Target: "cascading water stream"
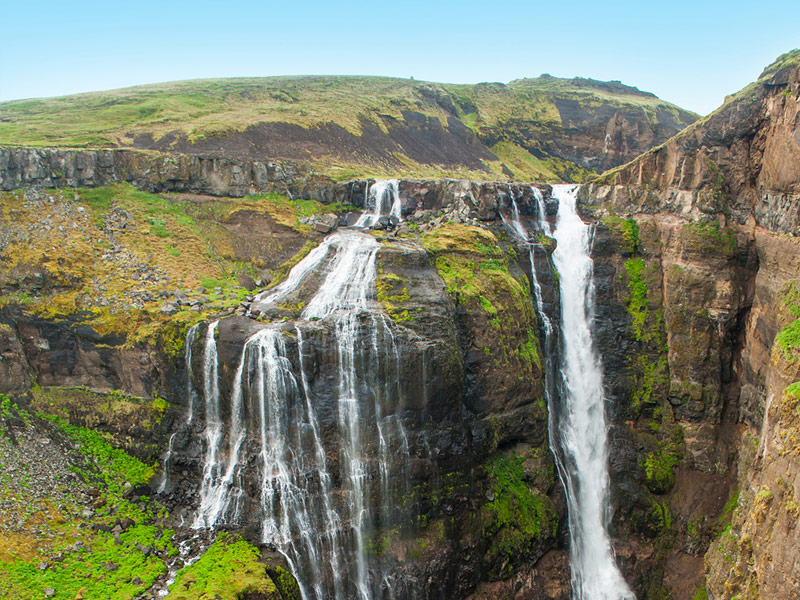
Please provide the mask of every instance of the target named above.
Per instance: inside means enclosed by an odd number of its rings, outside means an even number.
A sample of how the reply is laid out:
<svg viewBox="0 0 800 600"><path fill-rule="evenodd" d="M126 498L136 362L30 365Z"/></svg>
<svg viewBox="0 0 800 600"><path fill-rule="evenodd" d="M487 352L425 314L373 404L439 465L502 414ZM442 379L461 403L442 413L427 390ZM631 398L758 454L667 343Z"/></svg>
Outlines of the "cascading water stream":
<svg viewBox="0 0 800 600"><path fill-rule="evenodd" d="M532 186L531 192L537 203L539 233L555 237L558 244L552 258L560 276L561 318L560 339L562 352L558 352L558 336L546 306L536 267L537 245L521 220L515 196L511 193L512 221L505 224L528 245L534 298L544 334L545 392L549 410L549 433L551 450L567 495L570 526L572 588L574 600L627 600L635 598L616 566L608 533L608 491L606 427L601 365L592 343L590 324L593 312L593 289L590 228L578 216L576 208L577 186L553 186L553 195L560 201L555 231L546 218L546 209L541 192Z"/></svg>
<svg viewBox="0 0 800 600"><path fill-rule="evenodd" d="M345 229L327 237L321 245L295 266L284 283L256 298L256 306L266 311L302 286L319 285L291 332L296 342L296 355L290 349L282 324L270 324L246 339L232 385L226 443L217 431L220 409L215 334L217 323L210 325L204 345L205 455L200 505L193 526L198 529L239 523L245 502L252 502L254 492L263 512L263 541L283 553L305 599L392 598L392 578L369 547L377 527L389 529L404 518L399 495L407 492L409 452L408 441L399 416L404 407L399 382L400 356L390 324L374 299L377 253L380 245L373 236ZM335 341L336 378L334 400L336 443L323 437L316 391L305 365L314 356L308 338L330 330ZM249 492L244 471L257 455L259 489Z"/></svg>
<svg viewBox="0 0 800 600"><path fill-rule="evenodd" d="M559 446L556 455L561 457L563 468L562 479L565 485L568 504L573 598L577 600L632 600L634 596L618 569L607 529L609 518L609 486L605 410L601 363L593 344L591 329L593 314L593 265L591 257L591 228L581 220L576 207L577 186L555 185L552 193L560 201L554 236L558 244L552 258L559 274L561 303L562 391L561 405L555 413L555 431Z"/></svg>
<svg viewBox="0 0 800 600"><path fill-rule="evenodd" d="M220 465L216 459L223 440L223 425L220 412L219 367L216 338L216 331L220 321L216 321L209 324L204 345L203 362L203 391L205 418L205 429L203 434L205 445L205 451L203 477L200 493L201 502L196 519L198 524L205 523L205 517L213 508L213 504L215 500L213 492L215 479L218 475Z"/></svg>
<svg viewBox="0 0 800 600"><path fill-rule="evenodd" d="M378 221L380 217L388 215L396 218L398 222L401 220L401 205L399 193L399 184L398 180L378 180L372 185L367 184L366 197L366 207L372 204L372 213L363 213L355 224L356 227L371 227Z"/></svg>

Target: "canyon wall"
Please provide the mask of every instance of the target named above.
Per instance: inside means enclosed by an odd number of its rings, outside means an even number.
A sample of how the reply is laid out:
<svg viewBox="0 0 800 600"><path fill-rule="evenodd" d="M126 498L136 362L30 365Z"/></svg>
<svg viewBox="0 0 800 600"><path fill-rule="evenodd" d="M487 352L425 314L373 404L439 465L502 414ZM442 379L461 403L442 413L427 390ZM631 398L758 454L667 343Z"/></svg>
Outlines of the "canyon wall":
<svg viewBox="0 0 800 600"><path fill-rule="evenodd" d="M758 81L727 100L725 106L657 148L582 189L584 215L597 220L596 271L601 308L597 320L615 424L611 475L617 486L617 534L631 543L620 553L624 560L644 560L655 572L640 571L642 586L654 598L660 592L688 598L705 586L710 598L790 597L798 585L795 552L798 542L797 503L800 493L796 459L797 401L792 384L798 377L795 339L798 267L798 207L800 203L800 149L799 54L794 51L767 68Z"/></svg>

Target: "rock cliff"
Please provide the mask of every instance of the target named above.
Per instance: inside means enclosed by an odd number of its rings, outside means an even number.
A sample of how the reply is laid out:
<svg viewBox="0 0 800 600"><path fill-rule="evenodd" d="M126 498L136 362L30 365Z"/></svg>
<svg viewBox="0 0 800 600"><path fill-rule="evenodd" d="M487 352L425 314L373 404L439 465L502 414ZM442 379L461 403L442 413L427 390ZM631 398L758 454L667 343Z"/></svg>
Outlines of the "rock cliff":
<svg viewBox="0 0 800 600"><path fill-rule="evenodd" d="M791 596L799 584L793 556L798 542L796 504L800 489L794 474L795 401L792 384L798 377L793 334L797 276L798 176L800 52L786 54L765 70L758 81L728 99L723 107L667 142L583 189L584 214L598 220L596 255L601 310L598 323L615 423L612 474L617 486L617 533L630 542L619 554L639 576L641 593L688 597L705 588L710 598Z"/></svg>

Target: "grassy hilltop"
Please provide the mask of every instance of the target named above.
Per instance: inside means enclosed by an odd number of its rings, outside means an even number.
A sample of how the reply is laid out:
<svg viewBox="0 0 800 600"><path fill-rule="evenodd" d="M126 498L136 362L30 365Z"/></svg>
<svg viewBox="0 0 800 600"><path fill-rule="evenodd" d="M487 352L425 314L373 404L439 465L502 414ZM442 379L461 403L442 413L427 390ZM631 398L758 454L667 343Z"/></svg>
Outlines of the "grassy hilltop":
<svg viewBox="0 0 800 600"><path fill-rule="evenodd" d="M472 85L442 84L384 77L325 76L217 79L176 82L51 98L0 102L0 145L85 148L134 147L165 151L251 157L302 160L339 179L367 175L435 176L440 175L547 180L580 180L631 159L638 153L666 140L696 119L696 115L619 82L600 82L588 79L560 79L545 75L538 78Z"/></svg>

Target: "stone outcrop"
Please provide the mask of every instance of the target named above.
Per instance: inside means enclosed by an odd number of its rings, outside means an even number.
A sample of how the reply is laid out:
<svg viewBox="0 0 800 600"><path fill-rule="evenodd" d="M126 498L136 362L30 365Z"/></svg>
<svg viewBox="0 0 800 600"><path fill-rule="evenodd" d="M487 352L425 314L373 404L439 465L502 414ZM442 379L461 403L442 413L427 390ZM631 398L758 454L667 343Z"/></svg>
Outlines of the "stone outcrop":
<svg viewBox="0 0 800 600"><path fill-rule="evenodd" d="M729 219L741 225L755 225L778 233L797 233L800 222L800 176L797 166L800 156L797 129L800 107L798 100L800 76L796 51L781 58L765 70L757 81L729 98L723 106L709 116L695 123L664 144L648 151L630 163L606 173L584 191L600 203L625 214L662 212L693 220L722 213Z"/></svg>
<svg viewBox="0 0 800 600"><path fill-rule="evenodd" d="M183 193L238 198L253 194L277 193L293 198L311 199L327 204L336 202L362 208L369 181L359 180L336 182L299 163L272 161L263 162L206 156L155 153L132 150L105 150L89 151L46 149L22 149L0 148L0 192L32 187L53 188L97 187L127 182L139 189L153 193ZM404 215L420 210L439 211L454 206L466 217L490 220L496 219L497 200L512 192L516 195L530 195L529 185L441 178L437 179L401 179L399 185Z"/></svg>

